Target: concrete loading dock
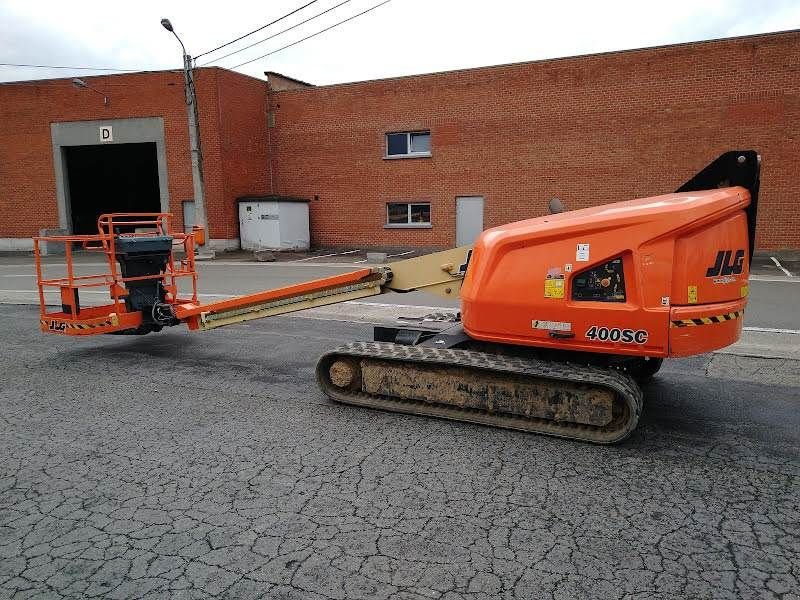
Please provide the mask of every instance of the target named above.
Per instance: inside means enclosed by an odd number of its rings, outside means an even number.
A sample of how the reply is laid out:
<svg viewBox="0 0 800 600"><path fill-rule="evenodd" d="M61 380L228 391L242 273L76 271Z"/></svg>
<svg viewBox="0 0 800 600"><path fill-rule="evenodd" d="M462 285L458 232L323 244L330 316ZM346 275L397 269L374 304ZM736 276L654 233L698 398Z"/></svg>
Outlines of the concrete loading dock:
<svg viewBox="0 0 800 600"><path fill-rule="evenodd" d="M159 118L143 119L120 119L104 121L53 123L51 127L59 222L59 229L78 234L91 234L97 231L97 217L102 213L117 212L169 211L167 176L163 120Z"/></svg>

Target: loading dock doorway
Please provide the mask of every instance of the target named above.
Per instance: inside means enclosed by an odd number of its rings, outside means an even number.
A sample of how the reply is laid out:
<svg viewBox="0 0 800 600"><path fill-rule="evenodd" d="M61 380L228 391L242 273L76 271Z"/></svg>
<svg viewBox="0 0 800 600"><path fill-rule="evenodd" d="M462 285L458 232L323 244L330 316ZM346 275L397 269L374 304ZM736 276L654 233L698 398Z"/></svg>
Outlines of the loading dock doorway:
<svg viewBox="0 0 800 600"><path fill-rule="evenodd" d="M157 146L155 142L68 146L63 148L66 171L67 194L72 233L77 234L93 234L97 232L97 219L102 213L125 212L161 212L161 197L159 180Z"/></svg>

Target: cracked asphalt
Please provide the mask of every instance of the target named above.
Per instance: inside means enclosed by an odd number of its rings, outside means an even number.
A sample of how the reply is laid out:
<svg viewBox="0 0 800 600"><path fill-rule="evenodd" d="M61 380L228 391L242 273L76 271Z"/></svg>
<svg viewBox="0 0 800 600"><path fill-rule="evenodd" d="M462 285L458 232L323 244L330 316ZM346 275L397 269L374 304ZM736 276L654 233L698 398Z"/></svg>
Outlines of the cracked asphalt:
<svg viewBox="0 0 800 600"><path fill-rule="evenodd" d="M296 599L691 598L800 598L800 385L775 385L707 376L708 357L670 362L645 392L645 410L639 429L625 445L606 448L472 425L345 407L330 402L317 390L312 372L318 355L339 343L371 337L368 325L285 316L198 335L177 329L140 338L110 336L78 340L39 334L36 308L0 305L0 598L257 598Z"/></svg>

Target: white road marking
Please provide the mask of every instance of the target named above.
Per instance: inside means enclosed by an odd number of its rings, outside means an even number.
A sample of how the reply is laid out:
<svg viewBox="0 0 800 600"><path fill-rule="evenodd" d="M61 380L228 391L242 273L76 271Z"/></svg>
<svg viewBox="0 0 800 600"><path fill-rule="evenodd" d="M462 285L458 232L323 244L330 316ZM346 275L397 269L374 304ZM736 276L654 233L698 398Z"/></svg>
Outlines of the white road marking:
<svg viewBox="0 0 800 600"><path fill-rule="evenodd" d="M789 283L800 283L800 277L789 277L771 276L755 275L751 275L749 278L750 282L766 282Z"/></svg>
<svg viewBox="0 0 800 600"><path fill-rule="evenodd" d="M437 311L442 312L440 311L447 310L458 311L458 308L454 307L432 306L409 305L405 304L382 303L353 300L345 302L344 304L353 305L358 305L389 308L396 309L415 309Z"/></svg>
<svg viewBox="0 0 800 600"><path fill-rule="evenodd" d="M333 253L329 254L309 257L301 259L293 260L287 262L291 263L306 262L306 261L342 255L346 253Z"/></svg>
<svg viewBox="0 0 800 600"><path fill-rule="evenodd" d="M35 268L33 263L0 264L0 268L24 268L33 270ZM75 268L86 266L90 266L95 267L100 266L107 267L109 263L105 262L99 263L79 262L77 261L72 264ZM64 267L64 262L42 262L43 269L57 267Z"/></svg>
<svg viewBox="0 0 800 600"><path fill-rule="evenodd" d="M454 312L458 311L457 307L415 305L387 303L369 302L353 300L341 303L346 305L398 309L410 309L436 311L440 312L450 310ZM198 298L236 298L246 294L225 294L199 293ZM17 294L27 294L38 295L38 290L20 290L0 289L0 294L4 293ZM108 291L102 290L91 290L81 289L80 294L99 294L108 296ZM45 290L45 295L52 294L56 295L60 293L56 290Z"/></svg>
<svg viewBox="0 0 800 600"><path fill-rule="evenodd" d="M345 263L299 263L296 261L274 262L269 263L253 261L218 261L210 262L200 261L195 264L198 270L208 267L247 267L274 268L279 267L292 268L297 267L346 269L345 268L353 269L353 265L357 262L367 262L365 261L357 261ZM35 267L32 265L6 265L0 264L0 269L23 269L31 271L29 276L35 276ZM85 267L107 267L108 263L75 263L74 266L76 271ZM43 269L46 273L48 269L57 269L64 270L64 265L60 264L48 264L43 264ZM0 277L17 276L23 276L21 275L7 274Z"/></svg>
<svg viewBox="0 0 800 600"><path fill-rule="evenodd" d="M38 290L18 290L0 289L0 293L21 294L25 294L38 295ZM81 288L79 293L82 295L87 294L104 295L110 298L109 292L106 290L89 290ZM235 298L240 295L222 294L198 294L198 297L213 298ZM59 290L45 290L44 293L46 295L50 294L55 295L59 294Z"/></svg>
<svg viewBox="0 0 800 600"><path fill-rule="evenodd" d="M0 293L13 293L34 294L38 294L38 290L16 290L0 289ZM104 294L108 295L108 291L102 291L81 289L80 294ZM45 290L44 293L47 294L59 294L59 290Z"/></svg>
<svg viewBox="0 0 800 600"><path fill-rule="evenodd" d="M779 269L784 272L785 275L789 277L793 277L792 273L782 266L781 264L776 257L772 256L770 258Z"/></svg>
<svg viewBox="0 0 800 600"><path fill-rule="evenodd" d="M297 267L340 268L348 268L352 269L354 264L360 261L356 261L349 263L301 263L297 260L309 260L307 259L296 260L280 262L226 261L204 262L197 263L196 266L201 267L212 267L216 266L233 267L258 267L266 269L280 267ZM309 257L312 258L321 258L319 257Z"/></svg>
<svg viewBox="0 0 800 600"><path fill-rule="evenodd" d="M414 253L415 249L410 251L404 252L396 254L387 255L387 258L398 257L403 256ZM364 260L355 261L351 264L357 264L366 263L368 259L362 259Z"/></svg>
<svg viewBox="0 0 800 600"><path fill-rule="evenodd" d="M770 333L789 334L796 334L800 335L800 330L796 330L779 328L774 328L758 327L752 326L754 327L743 327L743 331L760 332Z"/></svg>

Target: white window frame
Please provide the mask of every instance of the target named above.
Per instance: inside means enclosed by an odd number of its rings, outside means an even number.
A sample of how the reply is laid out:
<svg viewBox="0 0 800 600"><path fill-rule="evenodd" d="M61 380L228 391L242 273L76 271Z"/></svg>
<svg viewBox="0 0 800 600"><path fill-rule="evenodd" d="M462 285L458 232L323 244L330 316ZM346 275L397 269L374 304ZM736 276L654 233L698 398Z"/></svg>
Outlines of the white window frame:
<svg viewBox="0 0 800 600"><path fill-rule="evenodd" d="M415 201L395 200L385 202L385 217L384 228L389 229L393 229L397 228L404 229L414 228L421 229L425 229L432 228L432 206L430 201L420 200ZM407 208L407 219L406 223L389 223L389 204L406 204ZM429 209L430 221L426 222L411 222L411 209L412 205L427 205Z"/></svg>
<svg viewBox="0 0 800 600"><path fill-rule="evenodd" d="M403 131L389 132L385 134L385 146L384 159L390 160L393 159L420 158L431 157L431 151L419 152L411 152L411 136L414 134L427 134L432 144L431 130L415 130L413 131ZM389 135L399 135L403 133L406 137L406 141L407 153L403 154L389 154Z"/></svg>

